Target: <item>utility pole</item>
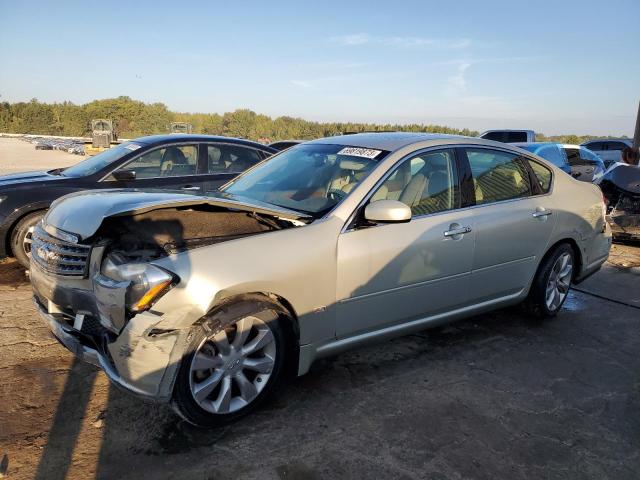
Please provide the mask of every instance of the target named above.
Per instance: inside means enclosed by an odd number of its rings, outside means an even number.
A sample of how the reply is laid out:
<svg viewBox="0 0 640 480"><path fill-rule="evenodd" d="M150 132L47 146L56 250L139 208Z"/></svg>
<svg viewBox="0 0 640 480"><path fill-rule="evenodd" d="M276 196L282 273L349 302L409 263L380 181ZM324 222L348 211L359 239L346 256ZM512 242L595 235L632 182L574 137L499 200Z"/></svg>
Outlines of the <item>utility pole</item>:
<svg viewBox="0 0 640 480"><path fill-rule="evenodd" d="M639 101L638 107L638 111L636 119L635 130L633 140L633 147L637 150L640 146L640 103Z"/></svg>

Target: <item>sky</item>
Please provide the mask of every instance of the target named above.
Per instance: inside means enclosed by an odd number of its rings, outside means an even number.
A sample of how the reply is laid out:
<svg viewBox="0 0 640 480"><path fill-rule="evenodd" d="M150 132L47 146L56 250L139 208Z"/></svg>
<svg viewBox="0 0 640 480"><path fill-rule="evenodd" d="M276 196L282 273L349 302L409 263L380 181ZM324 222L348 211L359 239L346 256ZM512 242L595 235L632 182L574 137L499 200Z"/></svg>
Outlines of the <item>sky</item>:
<svg viewBox="0 0 640 480"><path fill-rule="evenodd" d="M482 1L300 1L169 2L159 1L32 1L0 0L0 101L70 101L81 104L96 99L124 95L147 102L162 102L174 111L220 113L244 107L271 116L290 115L310 120L440 124L483 131L492 128L528 128L547 134L632 135L640 96L640 0Z"/></svg>

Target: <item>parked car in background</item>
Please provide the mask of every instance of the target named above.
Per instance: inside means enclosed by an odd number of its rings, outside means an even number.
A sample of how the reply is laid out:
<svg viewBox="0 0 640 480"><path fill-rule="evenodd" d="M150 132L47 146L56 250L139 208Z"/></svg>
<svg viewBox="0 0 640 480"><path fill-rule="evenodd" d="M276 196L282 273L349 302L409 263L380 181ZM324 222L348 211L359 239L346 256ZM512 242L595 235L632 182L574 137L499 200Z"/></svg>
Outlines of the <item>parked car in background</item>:
<svg viewBox="0 0 640 480"><path fill-rule="evenodd" d="M210 427L228 423L252 410L280 385L288 372L305 375L314 359L524 301L537 317L554 317L560 310L571 286L597 271L608 256L612 237L605 221L602 193L596 185L575 181L548 162L516 147L475 138L411 133L375 133L326 138L300 144L278 154L209 195L133 191L76 193L58 200L35 231L30 276L38 311L59 341L82 359L100 366L112 382L144 398L169 402L187 422ZM73 252L74 263L67 262L67 252Z"/></svg>
<svg viewBox="0 0 640 480"><path fill-rule="evenodd" d="M213 136L172 134L144 137L115 146L99 154L68 168L13 174L0 176L0 258L14 255L23 266L28 267L31 248L31 235L34 227L44 215L52 202L59 197L79 190L114 188L148 188L177 189L184 192L201 193L215 189L242 172L276 152L273 148L245 140Z"/></svg>
<svg viewBox="0 0 640 480"><path fill-rule="evenodd" d="M535 142L535 132L532 130L488 130L481 134L479 138L496 141L504 143L512 143Z"/></svg>
<svg viewBox="0 0 640 480"><path fill-rule="evenodd" d="M566 153L572 171L571 175L580 181L596 183L602 178L606 169L603 161L594 153L588 149L579 145L563 144L562 146Z"/></svg>
<svg viewBox="0 0 640 480"><path fill-rule="evenodd" d="M284 140L280 141L277 141L269 144L270 147L280 151L287 149L291 147L299 144L305 142L305 140Z"/></svg>
<svg viewBox="0 0 640 480"><path fill-rule="evenodd" d="M598 139L585 142L580 145L584 147L598 155L603 161L605 165L605 169L607 169L614 163L621 161L622 150L627 147L631 147L633 144L632 140L627 138L621 138L617 139Z"/></svg>
<svg viewBox="0 0 640 480"><path fill-rule="evenodd" d="M572 175L572 170L565 151L562 144L546 142L535 142L531 143L513 143L514 146L521 148L541 157L550 162L566 173Z"/></svg>

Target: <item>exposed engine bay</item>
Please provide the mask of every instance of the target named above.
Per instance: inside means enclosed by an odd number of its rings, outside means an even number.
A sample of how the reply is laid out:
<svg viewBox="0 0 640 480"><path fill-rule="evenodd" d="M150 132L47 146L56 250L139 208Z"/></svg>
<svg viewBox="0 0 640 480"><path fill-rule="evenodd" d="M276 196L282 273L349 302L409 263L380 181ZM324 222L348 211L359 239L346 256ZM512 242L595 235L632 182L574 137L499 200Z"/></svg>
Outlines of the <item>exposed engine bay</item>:
<svg viewBox="0 0 640 480"><path fill-rule="evenodd" d="M620 239L640 240L640 168L622 165L615 168L602 179L600 186L607 201L607 219L612 229L614 236Z"/></svg>
<svg viewBox="0 0 640 480"><path fill-rule="evenodd" d="M262 213L232 210L224 208L203 205L195 208L189 207L167 208L106 218L95 234L93 241L94 245L105 245L107 254L118 253L128 260L147 261L199 247L287 228L302 224L301 222Z"/></svg>

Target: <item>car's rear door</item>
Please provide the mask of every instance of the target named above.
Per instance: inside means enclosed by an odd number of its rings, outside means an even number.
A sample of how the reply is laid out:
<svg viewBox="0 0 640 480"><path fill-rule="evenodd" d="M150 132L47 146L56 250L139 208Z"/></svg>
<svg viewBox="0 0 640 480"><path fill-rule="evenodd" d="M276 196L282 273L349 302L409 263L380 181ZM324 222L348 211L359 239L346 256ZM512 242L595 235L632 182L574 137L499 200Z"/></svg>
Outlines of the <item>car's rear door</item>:
<svg viewBox="0 0 640 480"><path fill-rule="evenodd" d="M129 172L133 178L125 180L117 180L114 172L104 180L105 186L129 188L143 188L178 189L187 192L202 192L204 177L199 172L199 143L181 143L159 146L145 152L118 168L116 172Z"/></svg>
<svg viewBox="0 0 640 480"><path fill-rule="evenodd" d="M470 286L471 301L476 304L519 294L528 284L534 273L540 257L546 249L555 221L549 190L551 183L551 170L536 162L536 168L543 168L539 175L547 174L546 189L541 188L526 158L514 152L483 147L465 147L465 152L473 177L476 205L472 208L475 233L475 246Z"/></svg>
<svg viewBox="0 0 640 480"><path fill-rule="evenodd" d="M372 192L368 202L380 200L399 200L411 207L414 217L407 223L369 225L360 220L365 204L359 209L355 221L339 235L337 252L337 337L346 337L453 310L467 304L469 282L474 246L471 210L462 208L458 169L454 148L419 153L404 161Z"/></svg>
<svg viewBox="0 0 640 480"><path fill-rule="evenodd" d="M218 143L210 142L203 144L202 155L202 167L204 174L203 180L205 191L213 191L261 161L268 155L260 150L245 145L220 142Z"/></svg>

